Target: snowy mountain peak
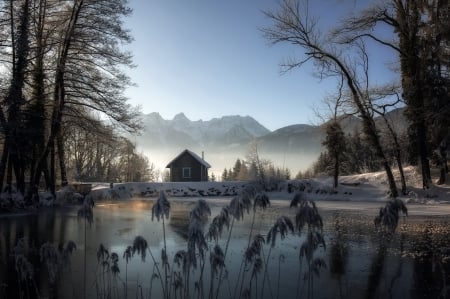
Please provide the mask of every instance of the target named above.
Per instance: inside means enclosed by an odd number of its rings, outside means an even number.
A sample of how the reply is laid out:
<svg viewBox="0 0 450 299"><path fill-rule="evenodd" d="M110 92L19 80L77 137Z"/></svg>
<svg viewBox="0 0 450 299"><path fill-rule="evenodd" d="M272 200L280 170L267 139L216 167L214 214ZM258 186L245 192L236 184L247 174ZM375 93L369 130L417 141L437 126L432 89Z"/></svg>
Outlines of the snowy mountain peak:
<svg viewBox="0 0 450 299"><path fill-rule="evenodd" d="M190 120L186 117L184 113L180 112L181 113L176 114L172 120L174 122L190 122Z"/></svg>
<svg viewBox="0 0 450 299"><path fill-rule="evenodd" d="M152 113L144 115L141 116L141 118L145 127L163 126L162 125L166 122L165 121L158 112L152 112Z"/></svg>
<svg viewBox="0 0 450 299"><path fill-rule="evenodd" d="M161 115L157 112L153 112L151 113L143 116L145 117L155 119L162 119Z"/></svg>

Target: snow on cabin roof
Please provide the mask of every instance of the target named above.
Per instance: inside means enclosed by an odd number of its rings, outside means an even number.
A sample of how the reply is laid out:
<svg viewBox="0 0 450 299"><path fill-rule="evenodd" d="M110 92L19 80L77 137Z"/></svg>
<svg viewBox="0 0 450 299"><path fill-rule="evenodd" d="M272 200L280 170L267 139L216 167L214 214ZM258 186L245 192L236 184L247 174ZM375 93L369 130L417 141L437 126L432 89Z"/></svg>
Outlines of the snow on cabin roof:
<svg viewBox="0 0 450 299"><path fill-rule="evenodd" d="M195 153L187 149L186 149L183 151L177 156L167 164L166 168L170 168L170 165L175 161L181 156L185 153L187 153L191 155L193 157L200 163L204 166L208 168L212 168L210 167L212 166L203 159Z"/></svg>

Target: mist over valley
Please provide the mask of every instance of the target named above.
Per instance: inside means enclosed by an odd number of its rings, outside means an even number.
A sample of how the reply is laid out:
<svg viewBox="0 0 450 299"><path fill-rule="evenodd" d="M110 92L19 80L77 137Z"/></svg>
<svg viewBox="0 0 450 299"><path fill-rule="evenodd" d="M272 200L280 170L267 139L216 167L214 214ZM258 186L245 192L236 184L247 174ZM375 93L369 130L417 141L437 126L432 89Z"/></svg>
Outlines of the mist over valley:
<svg viewBox="0 0 450 299"><path fill-rule="evenodd" d="M172 120L163 119L159 113L154 112L149 114L142 115L143 130L140 135L133 136L131 140L135 142L138 150L143 152L156 167L156 169L164 170L167 164L184 149L189 149L201 156L203 151L205 160L212 166L209 172L210 176L213 172L217 178L225 169L232 167L237 158L245 160L251 146L252 142L256 142L259 155L262 159L271 160L275 167L288 168L294 176L298 171L308 168L321 152L324 133L320 126L301 124L284 127L274 131L270 131L250 116L241 116L237 115L220 117L205 121L201 120L191 121L182 113L177 114Z"/></svg>

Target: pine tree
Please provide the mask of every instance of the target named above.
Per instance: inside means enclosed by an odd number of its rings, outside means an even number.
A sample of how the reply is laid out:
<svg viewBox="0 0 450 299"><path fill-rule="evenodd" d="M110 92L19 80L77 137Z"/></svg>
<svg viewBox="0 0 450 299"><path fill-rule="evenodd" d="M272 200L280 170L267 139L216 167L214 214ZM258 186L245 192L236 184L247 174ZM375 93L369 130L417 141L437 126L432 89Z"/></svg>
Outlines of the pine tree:
<svg viewBox="0 0 450 299"><path fill-rule="evenodd" d="M227 169L225 167L222 174L222 181L227 181L229 180L228 173Z"/></svg>
<svg viewBox="0 0 450 299"><path fill-rule="evenodd" d="M343 131L341 127L337 121L333 120L327 124L326 129L326 139L322 144L326 147L329 154L334 161L333 174L333 187L337 189L338 183L339 172L340 166L340 158L345 149L345 136Z"/></svg>
<svg viewBox="0 0 450 299"><path fill-rule="evenodd" d="M246 165L245 161L242 161L241 164L239 172L237 176L237 180L246 181L244 180L249 180L248 170Z"/></svg>
<svg viewBox="0 0 450 299"><path fill-rule="evenodd" d="M242 163L240 159L238 158L236 161L232 170L232 180L238 180L238 177L241 169Z"/></svg>

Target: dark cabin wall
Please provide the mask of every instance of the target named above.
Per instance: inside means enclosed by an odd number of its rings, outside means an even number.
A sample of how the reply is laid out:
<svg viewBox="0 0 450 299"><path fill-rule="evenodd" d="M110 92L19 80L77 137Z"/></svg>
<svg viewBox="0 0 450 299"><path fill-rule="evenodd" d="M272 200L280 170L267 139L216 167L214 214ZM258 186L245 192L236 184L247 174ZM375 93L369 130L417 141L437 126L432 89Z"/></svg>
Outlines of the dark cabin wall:
<svg viewBox="0 0 450 299"><path fill-rule="evenodd" d="M203 181L207 181L208 177L207 168L200 163L193 157L187 153L182 154L177 160L173 161L171 165L170 172L171 181L174 182L202 181L202 170L204 174ZM191 178L183 178L182 173L182 169L185 167L191 167Z"/></svg>

